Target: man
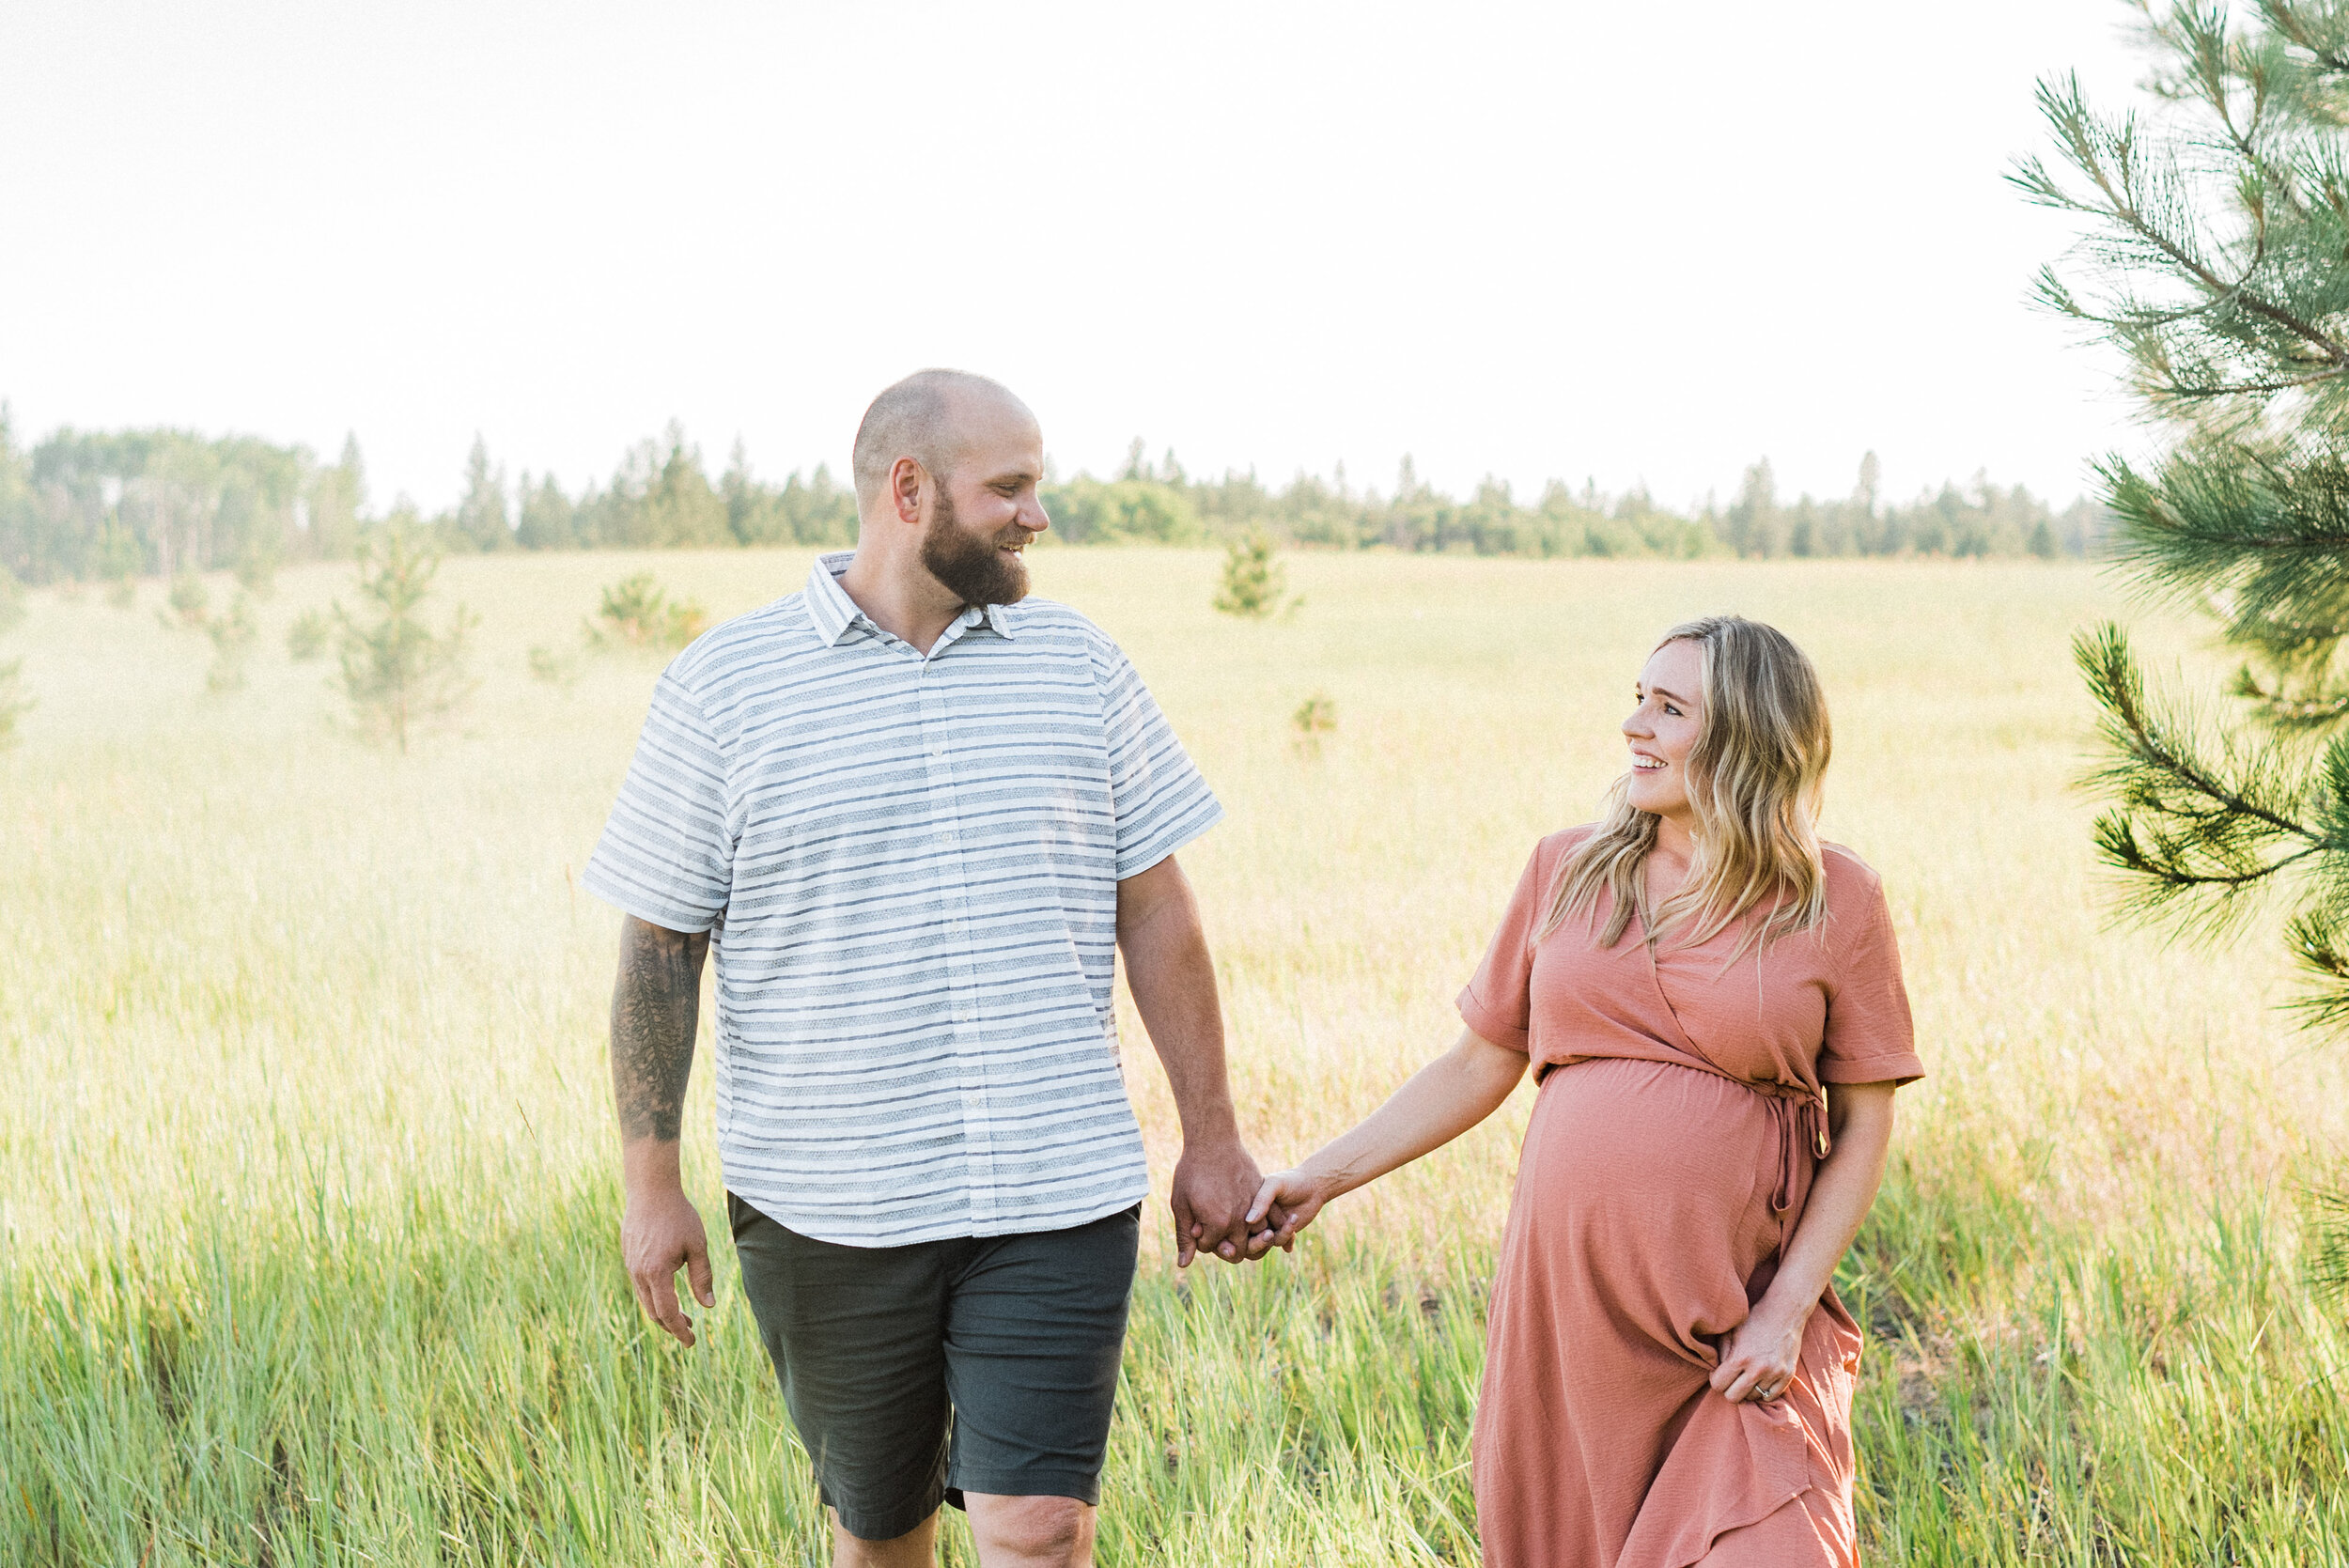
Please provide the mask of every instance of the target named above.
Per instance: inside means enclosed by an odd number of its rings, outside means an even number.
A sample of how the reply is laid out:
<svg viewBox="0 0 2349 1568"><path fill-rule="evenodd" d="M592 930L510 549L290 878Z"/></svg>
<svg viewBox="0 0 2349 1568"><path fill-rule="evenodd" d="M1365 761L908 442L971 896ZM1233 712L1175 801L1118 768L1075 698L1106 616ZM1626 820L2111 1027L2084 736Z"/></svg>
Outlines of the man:
<svg viewBox="0 0 2349 1568"><path fill-rule="evenodd" d="M1266 1250L1244 1221L1260 1176L1235 1126L1212 967L1193 898L1174 853L1221 818L1218 805L1123 654L1079 613L1026 596L1025 547L1045 529L1041 430L1024 404L984 377L925 370L879 395L855 438L858 548L819 561L803 590L710 631L677 659L657 685L639 749L584 881L625 912L611 1042L628 1192L621 1244L642 1309L688 1346L694 1335L674 1288L680 1266L704 1307L713 1302L705 1229L679 1185L678 1139L705 953L718 950L716 1084L721 1154L744 1286L832 1518L836 1568L929 1564L941 1499L965 1507L986 1567L1086 1565L1147 1181L1139 1130L1124 1091L1112 1029L1113 950L1173 1087L1185 1140L1171 1192L1180 1265L1201 1250L1235 1262Z"/></svg>

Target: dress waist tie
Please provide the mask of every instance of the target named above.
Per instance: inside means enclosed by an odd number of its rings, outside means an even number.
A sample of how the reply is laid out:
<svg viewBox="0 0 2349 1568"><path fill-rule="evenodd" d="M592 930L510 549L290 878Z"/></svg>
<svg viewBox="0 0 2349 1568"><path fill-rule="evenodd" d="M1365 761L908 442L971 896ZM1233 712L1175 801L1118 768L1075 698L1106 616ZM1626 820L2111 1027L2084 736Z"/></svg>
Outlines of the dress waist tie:
<svg viewBox="0 0 2349 1568"><path fill-rule="evenodd" d="M1797 1161L1807 1150L1822 1160L1829 1155L1832 1147L1824 1095L1801 1093L1797 1084L1796 1094L1764 1092L1778 1127L1780 1149L1779 1179L1772 1200L1773 1213L1783 1215L1791 1207L1793 1188L1797 1178Z"/></svg>

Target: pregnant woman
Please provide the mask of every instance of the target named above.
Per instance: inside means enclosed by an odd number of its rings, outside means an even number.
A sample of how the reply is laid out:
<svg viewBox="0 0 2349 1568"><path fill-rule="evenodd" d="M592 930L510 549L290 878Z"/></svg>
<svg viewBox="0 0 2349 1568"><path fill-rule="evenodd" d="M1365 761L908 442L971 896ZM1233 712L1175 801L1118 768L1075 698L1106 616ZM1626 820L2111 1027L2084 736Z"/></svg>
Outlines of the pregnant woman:
<svg viewBox="0 0 2349 1568"><path fill-rule="evenodd" d="M1823 693L1809 660L1772 627L1719 616L1673 628L1646 662L1625 732L1631 758L1598 823L1554 833L1537 845L1482 965L1459 1000L1465 1032L1369 1118L1296 1168L1267 1177L1251 1219L1284 1207L1283 1245L1330 1200L1447 1142L1494 1111L1531 1064L1538 1082L1490 1304L1487 1359L1470 1451L1480 1530L1489 1568L1790 1568L1855 1563L1850 1416L1860 1334L1829 1283L1878 1189L1891 1130L1894 1089L1921 1076L1886 903L1875 874L1813 828L1831 737Z"/></svg>

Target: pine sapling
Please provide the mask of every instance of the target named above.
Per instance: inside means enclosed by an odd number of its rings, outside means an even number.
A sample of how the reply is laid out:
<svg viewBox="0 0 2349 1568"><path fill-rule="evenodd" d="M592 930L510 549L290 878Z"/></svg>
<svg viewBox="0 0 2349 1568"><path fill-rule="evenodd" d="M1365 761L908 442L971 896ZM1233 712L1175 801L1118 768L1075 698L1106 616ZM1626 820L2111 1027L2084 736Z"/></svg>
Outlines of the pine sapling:
<svg viewBox="0 0 2349 1568"><path fill-rule="evenodd" d="M208 619L203 627L214 648L214 660L207 675L207 687L217 693L240 690L245 685L245 663L258 632L249 598L241 592L235 597L226 613Z"/></svg>
<svg viewBox="0 0 2349 1568"><path fill-rule="evenodd" d="M157 610L159 620L168 630L202 630L209 617L209 595L201 580L191 573L180 573L173 579L167 598L167 609Z"/></svg>
<svg viewBox="0 0 2349 1568"><path fill-rule="evenodd" d="M356 730L373 738L389 737L405 753L412 728L456 710L476 686L465 674L469 633L478 621L461 603L453 612L444 631L435 634L420 612L441 560L438 553L408 528L393 525L364 546L357 567L361 616L333 605L338 634L339 667L334 683L350 702Z"/></svg>
<svg viewBox="0 0 2349 1568"><path fill-rule="evenodd" d="M1252 619L1262 619L1283 611L1293 611L1302 605L1302 598L1287 599L1284 567L1276 560L1272 540L1261 532L1254 532L1227 545L1220 589L1212 604L1219 612Z"/></svg>
<svg viewBox="0 0 2349 1568"><path fill-rule="evenodd" d="M1291 716L1291 722L1298 735L1298 748L1306 754L1318 756L1324 737L1333 733L1337 725L1337 711L1334 700L1325 692L1316 691L1305 699Z"/></svg>
<svg viewBox="0 0 2349 1568"><path fill-rule="evenodd" d="M333 623L325 613L313 609L301 613L288 629L287 641L289 656L297 662L307 662L319 658L326 650L333 636Z"/></svg>

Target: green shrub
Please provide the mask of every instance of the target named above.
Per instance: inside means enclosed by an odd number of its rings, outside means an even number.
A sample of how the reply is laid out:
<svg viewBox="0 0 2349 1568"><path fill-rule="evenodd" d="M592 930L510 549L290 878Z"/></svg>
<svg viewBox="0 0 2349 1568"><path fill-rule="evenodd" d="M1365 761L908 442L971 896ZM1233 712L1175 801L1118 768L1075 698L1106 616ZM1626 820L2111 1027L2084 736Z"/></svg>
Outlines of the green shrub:
<svg viewBox="0 0 2349 1568"><path fill-rule="evenodd" d="M333 635L333 622L325 613L311 609L299 614L288 629L287 638L288 653L296 662L308 662L320 657L326 650Z"/></svg>
<svg viewBox="0 0 2349 1568"><path fill-rule="evenodd" d="M575 686L579 677L579 666L576 659L558 654L546 645L534 645L528 650L527 664L529 672L535 679L568 691Z"/></svg>
<svg viewBox="0 0 2349 1568"><path fill-rule="evenodd" d="M1316 691L1305 699L1291 716L1291 723L1298 733L1300 746L1317 753L1322 737L1333 733L1337 725L1337 713L1335 702L1325 692Z"/></svg>
<svg viewBox="0 0 2349 1568"><path fill-rule="evenodd" d="M22 660L0 663L0 749L5 749L15 742L15 726L18 719L35 706L33 700L23 693L21 683Z"/></svg>
<svg viewBox="0 0 2349 1568"><path fill-rule="evenodd" d="M586 644L591 649L679 649L691 642L708 627L707 612L696 601L670 600L650 572L640 572L602 588L599 611L583 624Z"/></svg>
<svg viewBox="0 0 2349 1568"><path fill-rule="evenodd" d="M273 592L276 563L272 552L257 546L248 550L237 558L233 570L237 581L243 590L257 599L267 599Z"/></svg>
<svg viewBox="0 0 2349 1568"><path fill-rule="evenodd" d="M180 573L173 579L167 598L167 610L158 610L159 620L169 629L203 629L209 616L209 595L202 582L192 573Z"/></svg>

